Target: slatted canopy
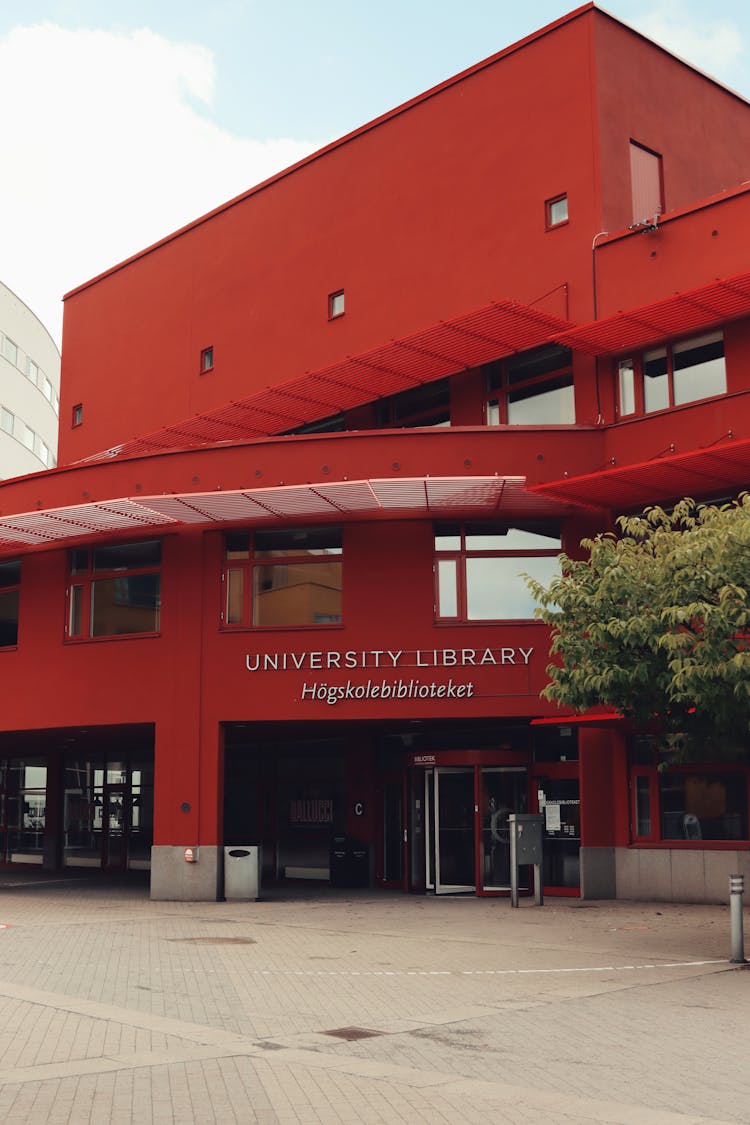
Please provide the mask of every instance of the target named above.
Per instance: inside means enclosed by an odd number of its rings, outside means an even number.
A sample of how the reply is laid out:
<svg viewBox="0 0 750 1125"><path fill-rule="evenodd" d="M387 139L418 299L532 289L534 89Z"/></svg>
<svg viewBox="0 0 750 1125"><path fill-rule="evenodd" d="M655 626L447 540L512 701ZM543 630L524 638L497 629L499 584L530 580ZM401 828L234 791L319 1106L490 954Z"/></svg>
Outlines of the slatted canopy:
<svg viewBox="0 0 750 1125"><path fill-rule="evenodd" d="M565 346L594 355L606 355L624 352L686 333L695 333L710 329L724 322L750 314L750 271L714 281L695 289L674 294L666 298L583 325L569 329L556 336L557 342Z"/></svg>
<svg viewBox="0 0 750 1125"><path fill-rule="evenodd" d="M86 459L92 461L118 456L139 455L279 434L370 402L435 381L489 361L543 344L572 326L570 322L510 300L496 302L430 328L286 382L132 440Z"/></svg>
<svg viewBox="0 0 750 1125"><path fill-rule="evenodd" d="M651 461L603 469L596 472L534 486L531 491L563 502L600 507L619 512L643 508L648 504L661 503L688 496L694 497L732 495L750 486L750 439L736 439L690 452L669 454Z"/></svg>
<svg viewBox="0 0 750 1125"><path fill-rule="evenodd" d="M158 534L187 527L241 524L245 526L399 518L477 519L527 517L545 518L564 515L571 505L527 490L524 477L430 477L360 480L228 491L129 497L15 514L0 518L0 556L31 550L64 546L66 542L84 542L113 535Z"/></svg>

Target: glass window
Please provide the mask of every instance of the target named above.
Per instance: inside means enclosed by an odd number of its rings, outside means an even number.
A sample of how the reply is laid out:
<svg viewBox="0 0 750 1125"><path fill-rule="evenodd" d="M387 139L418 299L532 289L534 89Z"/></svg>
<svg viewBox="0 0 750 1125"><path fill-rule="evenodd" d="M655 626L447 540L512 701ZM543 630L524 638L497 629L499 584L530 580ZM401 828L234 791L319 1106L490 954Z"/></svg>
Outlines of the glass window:
<svg viewBox="0 0 750 1125"><path fill-rule="evenodd" d="M201 350L200 369L201 373L205 373L211 371L214 366L214 348L211 346Z"/></svg>
<svg viewBox="0 0 750 1125"><path fill-rule="evenodd" d="M19 597L21 568L19 561L0 562L0 647L13 647L17 645L18 636Z"/></svg>
<svg viewBox="0 0 750 1125"><path fill-rule="evenodd" d="M618 367L619 401L619 416L626 416L635 412L635 377L633 360L629 358L619 361Z"/></svg>
<svg viewBox="0 0 750 1125"><path fill-rule="evenodd" d="M651 833L651 778L647 775L637 775L635 779L635 808L636 824L635 835L641 837L649 837Z"/></svg>
<svg viewBox="0 0 750 1125"><path fill-rule="evenodd" d="M3 352L5 356L12 364L17 365L18 361L18 347L11 339L6 336L4 339Z"/></svg>
<svg viewBox="0 0 750 1125"><path fill-rule="evenodd" d="M659 774L659 784L662 838L682 840L743 840L748 838L747 808L747 777L744 771L728 772L696 772L664 773Z"/></svg>
<svg viewBox="0 0 750 1125"><path fill-rule="evenodd" d="M45 762L41 759L9 759L6 764L6 818L6 858L8 862L42 864L46 815L46 792L47 770Z"/></svg>
<svg viewBox="0 0 750 1125"><path fill-rule="evenodd" d="M26 372L27 376L32 383L36 386L39 372L37 364L29 357L27 357L26 364Z"/></svg>
<svg viewBox="0 0 750 1125"><path fill-rule="evenodd" d="M328 295L328 310L329 320L343 315L345 311L345 294L343 290L335 292Z"/></svg>
<svg viewBox="0 0 750 1125"><path fill-rule="evenodd" d="M436 613L438 620L451 618L466 621L497 620L525 620L534 618L535 603L524 576L529 575L546 585L559 573L558 557L561 550L559 529L544 525L515 526L485 524L464 526L457 530L455 525L437 525L435 531Z"/></svg>
<svg viewBox="0 0 750 1125"><path fill-rule="evenodd" d="M67 637L76 639L153 633L158 632L160 625L160 577L161 545L159 541L141 542L74 550L69 553L69 573L72 579L68 585Z"/></svg>
<svg viewBox="0 0 750 1125"><path fill-rule="evenodd" d="M713 396L726 393L726 375L724 358L723 335L719 332L675 344L672 350L673 362L674 394L675 405Z"/></svg>
<svg viewBox="0 0 750 1125"><path fill-rule="evenodd" d="M315 528L228 534L225 539L225 565L223 575L225 590L223 621L225 625L271 627L339 624L342 619L342 581L343 577L341 531L338 527Z"/></svg>
<svg viewBox="0 0 750 1125"><path fill-rule="evenodd" d="M448 379L443 379L379 400L376 409L376 426L386 428L434 427L450 425L450 400Z"/></svg>
<svg viewBox="0 0 750 1125"><path fill-rule="evenodd" d="M14 424L15 418L12 412L3 407L0 410L0 427L5 432L12 436L14 429Z"/></svg>
<svg viewBox="0 0 750 1125"><path fill-rule="evenodd" d="M646 351L639 356L618 360L617 372L619 413L621 417L638 412L649 413L723 394L727 389L723 334L719 331Z"/></svg>
<svg viewBox="0 0 750 1125"><path fill-rule="evenodd" d="M567 195L562 195L546 201L546 225L550 227L567 222L569 218Z"/></svg>
<svg viewBox="0 0 750 1125"><path fill-rule="evenodd" d="M570 425L575 423L575 401L571 354L569 349L553 346L546 346L485 366L486 389L486 421L488 425Z"/></svg>

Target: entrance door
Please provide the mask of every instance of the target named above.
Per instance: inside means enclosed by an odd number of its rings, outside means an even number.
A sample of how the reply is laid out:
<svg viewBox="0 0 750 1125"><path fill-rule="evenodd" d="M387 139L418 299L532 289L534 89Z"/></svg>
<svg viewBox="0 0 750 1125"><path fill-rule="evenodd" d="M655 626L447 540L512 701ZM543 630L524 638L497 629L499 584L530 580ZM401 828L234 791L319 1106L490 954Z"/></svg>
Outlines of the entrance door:
<svg viewBox="0 0 750 1125"><path fill-rule="evenodd" d="M474 768L435 767L434 774L434 825L432 837L433 856L428 855L428 871L431 865L429 860L434 857L434 886L436 894L474 891L476 887L475 872L475 819Z"/></svg>
<svg viewBox="0 0 750 1125"><path fill-rule="evenodd" d="M125 786L111 787L105 787L104 800L103 831L103 846L102 867L108 870L125 870L127 853L127 831L126 790Z"/></svg>
<svg viewBox="0 0 750 1125"><path fill-rule="evenodd" d="M508 816L512 813L525 813L528 808L528 783L526 767L489 767L481 769L481 794L482 824L480 849L482 886L484 890L506 890L510 888L510 833ZM522 879L525 873L522 868Z"/></svg>

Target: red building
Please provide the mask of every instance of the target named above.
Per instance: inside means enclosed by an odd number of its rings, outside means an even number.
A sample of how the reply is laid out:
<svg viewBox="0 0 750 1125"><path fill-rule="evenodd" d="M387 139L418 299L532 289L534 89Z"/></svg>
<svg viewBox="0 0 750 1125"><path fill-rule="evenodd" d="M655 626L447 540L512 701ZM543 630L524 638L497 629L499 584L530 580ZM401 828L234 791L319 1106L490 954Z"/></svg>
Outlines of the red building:
<svg viewBox="0 0 750 1125"><path fill-rule="evenodd" d="M582 536L611 526L616 515L687 495L724 498L746 487L750 453L750 161L750 109L744 100L589 4L311 156L66 296L58 469L0 484L0 632L4 695L0 749L0 862L118 869L149 868L154 898L220 898L225 844L262 843L264 879L328 878L332 836L342 833L363 844L363 878L408 891L507 893L507 812L544 810L547 893L708 900L724 895L729 870L749 870L748 769L714 763L657 772L652 751L603 718L582 722L541 700L550 636L534 616L522 573L551 577L560 548L575 552Z"/></svg>

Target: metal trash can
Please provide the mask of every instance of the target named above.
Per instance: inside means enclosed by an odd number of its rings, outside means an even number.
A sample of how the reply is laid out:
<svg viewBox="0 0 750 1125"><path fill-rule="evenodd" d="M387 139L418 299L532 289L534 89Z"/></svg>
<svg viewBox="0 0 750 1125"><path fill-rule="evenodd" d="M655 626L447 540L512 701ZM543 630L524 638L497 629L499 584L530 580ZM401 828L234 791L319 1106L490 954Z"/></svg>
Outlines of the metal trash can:
<svg viewBox="0 0 750 1125"><path fill-rule="evenodd" d="M334 836L331 846L329 864L331 886L344 888L361 887L369 886L369 847L358 841L342 835Z"/></svg>
<svg viewBox="0 0 750 1125"><path fill-rule="evenodd" d="M236 845L224 847L224 900L253 901L259 899L261 871L261 845Z"/></svg>

